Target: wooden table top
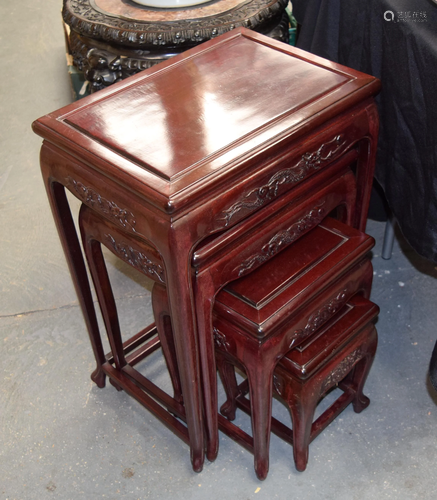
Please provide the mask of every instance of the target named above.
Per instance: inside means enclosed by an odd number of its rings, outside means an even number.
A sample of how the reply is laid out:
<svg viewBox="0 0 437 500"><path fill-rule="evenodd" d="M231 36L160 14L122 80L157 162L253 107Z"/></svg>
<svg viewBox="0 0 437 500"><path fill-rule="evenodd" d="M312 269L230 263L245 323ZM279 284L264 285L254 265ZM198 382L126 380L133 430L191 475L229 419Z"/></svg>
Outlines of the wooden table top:
<svg viewBox="0 0 437 500"><path fill-rule="evenodd" d="M327 61L245 29L241 28L203 44L159 65L38 120L34 125L35 132L72 153L93 162L93 167L119 182L132 186L146 198L152 199L168 213L177 212L179 203L186 205L188 196L192 204L206 189L235 176L235 169L243 173L262 152L280 142L292 140L377 92L380 83L374 78Z"/></svg>
<svg viewBox="0 0 437 500"><path fill-rule="evenodd" d="M327 218L318 226L292 244L273 258L244 277L230 283L217 295L215 307L227 320L246 328L259 338L269 335L272 330L271 325L278 325L290 316L292 310L298 311L308 288L319 282L331 283L333 273L338 275L365 256L375 244L373 238L333 219Z"/></svg>

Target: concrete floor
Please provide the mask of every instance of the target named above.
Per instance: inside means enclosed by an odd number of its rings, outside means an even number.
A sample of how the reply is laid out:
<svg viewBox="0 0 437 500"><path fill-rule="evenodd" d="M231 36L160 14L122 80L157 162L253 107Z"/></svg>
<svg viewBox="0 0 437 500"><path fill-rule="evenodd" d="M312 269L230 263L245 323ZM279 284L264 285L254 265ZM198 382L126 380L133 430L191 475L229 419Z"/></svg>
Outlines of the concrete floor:
<svg viewBox="0 0 437 500"><path fill-rule="evenodd" d="M1 124L2 160L0 168L0 277L1 289L0 314L1 383L0 394L0 500L61 499L221 499L226 498L249 499L339 500L366 499L434 499L436 494L437 412L435 395L427 382L428 361L437 335L437 269L414 253L398 238L390 262L380 258L384 224L370 221L367 229L377 240L373 258L375 273L373 299L382 309L377 325L381 341L366 389L372 405L359 416L349 408L311 445L308 469L302 474L294 469L290 446L272 437L270 474L265 482L256 481L252 456L222 435L219 456L214 463L207 463L200 475L191 471L188 448L133 400L109 386L101 391L88 378L93 368L93 359L83 322L52 219L39 171L38 157L41 140L30 132L31 121L71 101L65 62L60 0L26 0L0 3L2 66L5 70L1 83ZM131 270L110 257L110 271L120 305L124 329L132 333L151 320L149 284L136 277ZM158 355L148 363L149 372L164 384L168 384Z"/></svg>

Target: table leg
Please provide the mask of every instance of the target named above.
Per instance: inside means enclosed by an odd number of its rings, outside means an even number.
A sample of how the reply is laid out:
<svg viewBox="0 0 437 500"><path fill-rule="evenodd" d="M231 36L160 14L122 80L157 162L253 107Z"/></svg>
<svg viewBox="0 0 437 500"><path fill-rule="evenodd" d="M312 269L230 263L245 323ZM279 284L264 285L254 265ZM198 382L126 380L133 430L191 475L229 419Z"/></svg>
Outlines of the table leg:
<svg viewBox="0 0 437 500"><path fill-rule="evenodd" d="M216 365L212 318L213 307L215 296L217 291L212 283L207 278L202 280L200 276L195 285L196 312L200 354L201 362L205 417L205 425L207 445L206 450L208 461L214 461L217 457L219 445L218 430L218 420L217 409L218 403Z"/></svg>
<svg viewBox="0 0 437 500"><path fill-rule="evenodd" d="M368 117L368 128L367 139L361 141L356 173L357 181L357 196L356 205L357 207L354 226L361 231L365 231L374 173L379 127L379 118L376 106L373 102L366 109Z"/></svg>
<svg viewBox="0 0 437 500"><path fill-rule="evenodd" d="M169 299L175 345L189 435L191 451L191 459L193 468L197 473L202 470L204 461L205 445L203 420L202 413L203 408L201 394L199 359L193 298L190 266L192 249L186 247L180 237L180 232L170 233L170 240L166 251L162 253L166 269L168 295Z"/></svg>
<svg viewBox="0 0 437 500"><path fill-rule="evenodd" d="M106 362L91 292L88 277L75 227L66 195L64 186L52 179L48 170L42 161L41 166L44 180L53 215L72 278L87 328L97 366L90 378L102 389L105 385L105 375L102 369L102 365Z"/></svg>
<svg viewBox="0 0 437 500"><path fill-rule="evenodd" d="M169 310L168 303L167 290L165 286L155 283L152 290L152 305L156 326L160 340L162 349L166 362L173 388L174 393L174 397L179 403L183 404L183 399L176 353L172 326L171 323L171 314Z"/></svg>
<svg viewBox="0 0 437 500"><path fill-rule="evenodd" d="M267 476L269 468L269 454L272 408L273 386L273 374L276 363L276 360L265 358L261 361L260 356L255 356L254 362L247 363L245 367L249 383L250 400L252 415L251 414L254 452L254 465L256 474L259 480L264 480Z"/></svg>
<svg viewBox="0 0 437 500"><path fill-rule="evenodd" d="M120 371L126 364L122 338L118 317L117 309L101 248L100 242L90 238L83 239L85 253L97 295L109 340L114 361L117 370Z"/></svg>

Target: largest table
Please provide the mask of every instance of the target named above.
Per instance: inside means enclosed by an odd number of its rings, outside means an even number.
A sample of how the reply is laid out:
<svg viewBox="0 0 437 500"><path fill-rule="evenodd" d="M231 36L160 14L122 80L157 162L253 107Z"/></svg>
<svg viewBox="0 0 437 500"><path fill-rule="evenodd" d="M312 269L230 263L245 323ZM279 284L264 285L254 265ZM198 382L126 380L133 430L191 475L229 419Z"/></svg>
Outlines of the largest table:
<svg viewBox="0 0 437 500"><path fill-rule="evenodd" d="M91 377L100 387L105 383L102 365L105 361L101 344L97 342L98 328L86 270L66 195L65 188L84 203L117 224L125 232L154 246L161 255L169 297L193 468L199 472L203 466L205 444L200 370L199 341L206 332L196 332L196 313L193 298L191 258L199 242L215 233L221 234L242 220L248 220L307 178L315 179L340 157L356 149L357 208L354 226L364 229L372 179L378 124L373 97L380 83L374 78L313 56L242 28L219 37L114 86L37 120L33 129L45 139L41 152L41 167L53 213L92 341L98 367ZM217 421L212 417L210 432L217 433Z"/></svg>

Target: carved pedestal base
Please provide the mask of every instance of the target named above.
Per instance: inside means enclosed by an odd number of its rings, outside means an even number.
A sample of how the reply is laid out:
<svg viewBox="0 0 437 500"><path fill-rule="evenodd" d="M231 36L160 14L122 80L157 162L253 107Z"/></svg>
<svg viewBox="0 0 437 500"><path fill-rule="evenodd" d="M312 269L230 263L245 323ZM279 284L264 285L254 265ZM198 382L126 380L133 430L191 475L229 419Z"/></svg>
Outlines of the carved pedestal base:
<svg viewBox="0 0 437 500"><path fill-rule="evenodd" d="M70 50L75 66L84 73L91 86L90 91L94 92L148 68L212 38L241 26L249 28L283 42L288 42L288 17L285 11L287 0L220 0L212 4L183 9L153 9L133 3L129 0L64 0L63 18L71 30L69 37Z"/></svg>

